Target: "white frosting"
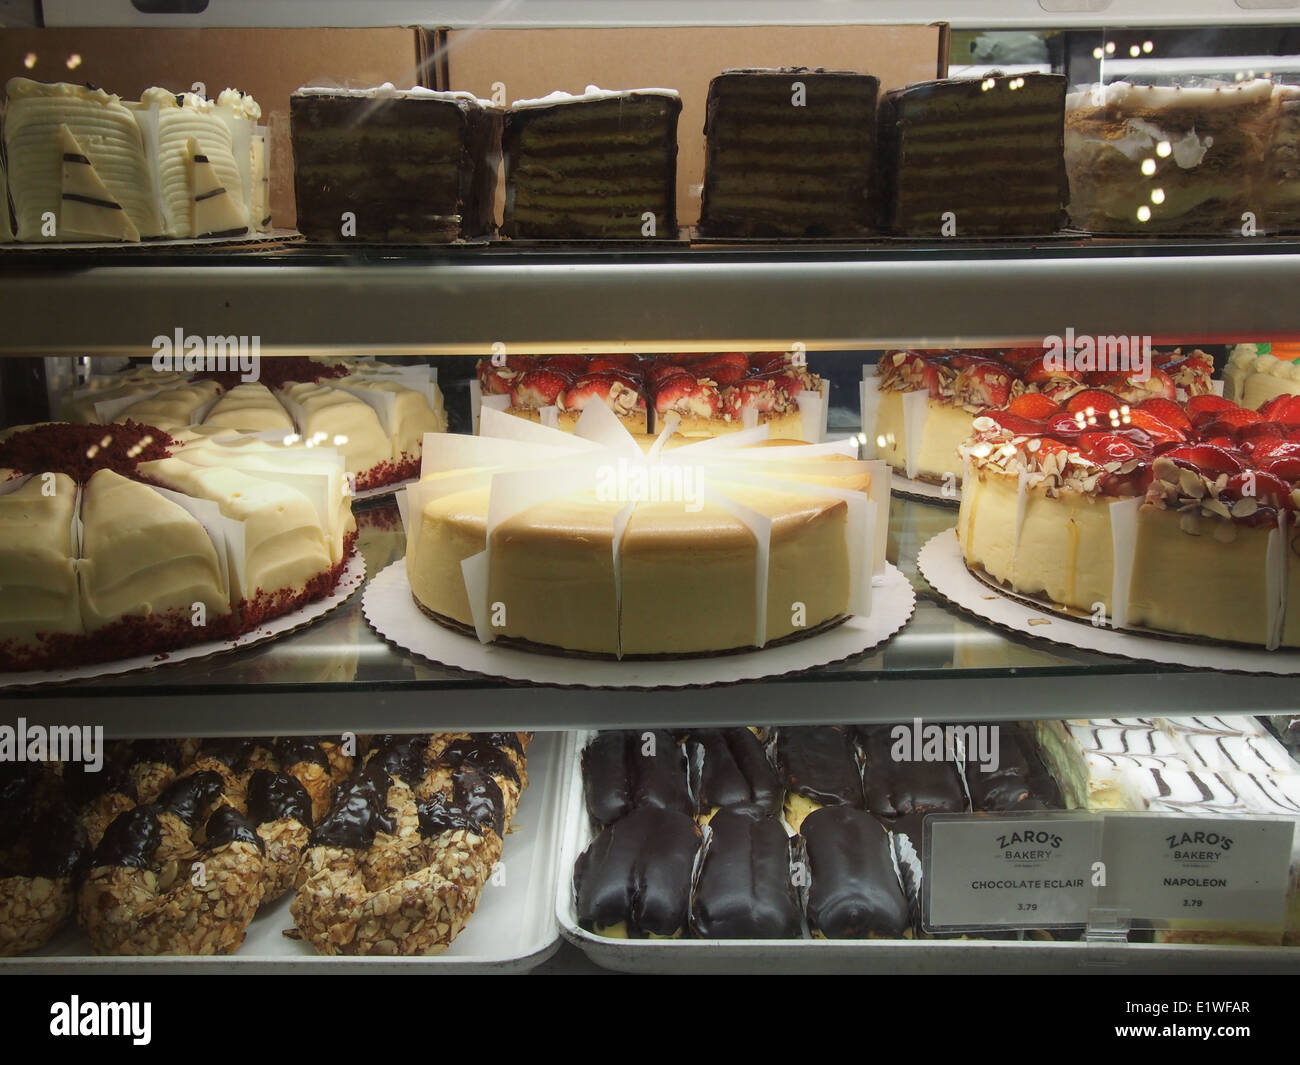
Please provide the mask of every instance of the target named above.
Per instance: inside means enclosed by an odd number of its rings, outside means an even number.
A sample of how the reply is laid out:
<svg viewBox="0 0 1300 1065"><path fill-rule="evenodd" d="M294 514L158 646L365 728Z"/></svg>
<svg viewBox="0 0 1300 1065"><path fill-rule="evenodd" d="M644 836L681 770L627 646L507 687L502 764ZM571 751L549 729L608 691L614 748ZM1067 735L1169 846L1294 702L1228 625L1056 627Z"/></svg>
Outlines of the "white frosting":
<svg viewBox="0 0 1300 1065"><path fill-rule="evenodd" d="M233 88L227 88L220 93L217 99L217 107L222 108L228 108L237 114L251 122L255 122L262 117L262 109L255 99L250 95Z"/></svg>
<svg viewBox="0 0 1300 1065"><path fill-rule="evenodd" d="M563 104L625 98L635 95L649 95L679 98L678 90L663 88L641 88L630 90L605 90L589 84L583 94L572 94L558 90L544 97L518 100L511 103L511 109L524 109L546 107Z"/></svg>
<svg viewBox="0 0 1300 1065"><path fill-rule="evenodd" d="M486 108L494 107L491 101L482 99L469 92L459 91L440 91L418 86L407 89L398 89L391 83L387 82L382 85L368 88L349 88L325 86L303 86L294 91L293 96L321 96L375 99L422 99L461 103L473 103Z"/></svg>
<svg viewBox="0 0 1300 1065"><path fill-rule="evenodd" d="M1273 83L1266 79L1253 79L1239 83L1216 82L1200 86L1143 86L1121 81L1104 86L1094 85L1081 87L1078 91L1067 95L1066 109L1084 108L1100 105L1136 110L1140 109L1177 107L1204 110L1236 107L1265 102L1273 92Z"/></svg>

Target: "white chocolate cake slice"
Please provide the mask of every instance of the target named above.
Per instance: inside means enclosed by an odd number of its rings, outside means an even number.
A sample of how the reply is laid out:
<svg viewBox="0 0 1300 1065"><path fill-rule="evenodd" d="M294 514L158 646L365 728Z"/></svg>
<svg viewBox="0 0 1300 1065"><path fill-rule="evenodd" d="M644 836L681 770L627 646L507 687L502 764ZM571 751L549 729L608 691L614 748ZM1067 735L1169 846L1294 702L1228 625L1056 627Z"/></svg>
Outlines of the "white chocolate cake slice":
<svg viewBox="0 0 1300 1065"><path fill-rule="evenodd" d="M291 407L297 406L298 431L308 445L333 447L343 455L349 471L360 472L390 460L392 446L375 411L363 401L341 389L307 382L287 386L283 392Z"/></svg>
<svg viewBox="0 0 1300 1065"><path fill-rule="evenodd" d="M149 486L102 469L87 482L82 501L83 557L80 563L82 617L89 632L129 615L165 614L174 611L193 618L195 604L203 604L203 618L215 618L230 614L230 597L216 549L204 526L182 507Z"/></svg>
<svg viewBox="0 0 1300 1065"><path fill-rule="evenodd" d="M115 96L98 89L64 83L42 84L23 78L13 78L7 84L8 102L5 124L5 141L9 183L17 220L17 239L24 241L117 239L117 222L104 233L103 210L96 216L74 209L71 224L93 229L89 234L65 229L63 168L66 146L62 130L65 126L88 162L84 165L107 194L101 198L117 204L139 238L162 236L164 228L141 134L132 112ZM71 189L77 195L90 195Z"/></svg>
<svg viewBox="0 0 1300 1065"><path fill-rule="evenodd" d="M14 490L3 492L8 485L0 481L0 603L0 643L12 640L22 645L36 644L40 633L81 633L83 629L78 608L76 550L71 529L77 501L77 485L65 474L53 474L48 478L34 475Z"/></svg>
<svg viewBox="0 0 1300 1065"><path fill-rule="evenodd" d="M81 146L65 124L59 127L62 152L61 195L59 230L64 239L99 239L139 242L139 232L121 205L106 188Z"/></svg>
<svg viewBox="0 0 1300 1065"><path fill-rule="evenodd" d="M195 413L212 403L221 393L221 386L214 381L200 381L164 390L131 405L119 413L116 420L132 420L166 430L182 429L189 426Z"/></svg>

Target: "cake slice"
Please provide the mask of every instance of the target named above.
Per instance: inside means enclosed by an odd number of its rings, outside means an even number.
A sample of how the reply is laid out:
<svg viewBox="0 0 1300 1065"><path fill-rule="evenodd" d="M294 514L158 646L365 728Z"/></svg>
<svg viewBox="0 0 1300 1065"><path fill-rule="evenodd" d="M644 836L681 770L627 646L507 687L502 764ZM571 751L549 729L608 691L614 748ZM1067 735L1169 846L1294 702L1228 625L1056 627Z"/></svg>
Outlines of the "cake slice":
<svg viewBox="0 0 1300 1065"><path fill-rule="evenodd" d="M648 89L614 92L590 86L580 95L557 92L540 99L515 101L506 117L503 136L506 188L503 233L508 237L530 239L676 239L676 184L677 122L682 104L674 90Z"/></svg>
<svg viewBox="0 0 1300 1065"><path fill-rule="evenodd" d="M177 387L164 389L127 407L116 415L115 420L131 420L169 431L188 427L195 413L213 403L223 393L220 385L214 381L198 381Z"/></svg>
<svg viewBox="0 0 1300 1065"><path fill-rule="evenodd" d="M366 403L349 392L326 383L303 382L285 386L281 392L294 416L300 434L309 445L333 447L343 455L347 470L357 474L357 486L363 489L371 485L370 470L387 465L392 457L392 444L375 411Z"/></svg>
<svg viewBox="0 0 1300 1065"><path fill-rule="evenodd" d="M1300 86L1274 84L1271 98L1270 134L1265 146L1265 157L1262 169L1255 174L1262 201L1262 230L1269 233L1294 233L1300 230Z"/></svg>
<svg viewBox="0 0 1300 1065"><path fill-rule="evenodd" d="M1063 118L1067 78L1057 74L1030 74L1011 76L1000 75L977 79L943 79L918 83L885 93L878 118L883 227L896 234L919 237L1043 235L1059 230L1069 196L1063 160Z"/></svg>
<svg viewBox="0 0 1300 1065"><path fill-rule="evenodd" d="M128 616L151 616L164 621L169 614L178 626L192 625L194 606L201 603L207 619L215 619L231 613L230 597L216 549L204 526L182 507L153 488L106 469L95 472L85 487L81 510L83 536L80 575L81 612L87 632L102 628Z"/></svg>
<svg viewBox="0 0 1300 1065"><path fill-rule="evenodd" d="M224 394L213 406L206 416L203 423L206 428L224 428L244 432L256 432L282 430L291 434L294 430L294 423L284 406L266 386L257 381L237 385Z"/></svg>
<svg viewBox="0 0 1300 1065"><path fill-rule="evenodd" d="M141 133L134 116L118 97L86 86L63 83L43 84L21 77L10 79L4 133L10 190L17 220L17 238L22 241L146 239L163 235L164 225L157 207L157 193ZM67 153L82 157L69 172L70 188L64 189L64 157ZM97 205L76 199L64 201L64 193L103 202L95 212L81 209ZM77 147L70 152L63 128ZM64 217L65 202L69 204L69 218Z"/></svg>
<svg viewBox="0 0 1300 1065"><path fill-rule="evenodd" d="M291 95L290 106L298 228L311 240L334 243L351 239L380 243L444 242L492 234L503 112L467 93L436 92L420 88L400 91L388 84L374 89L356 90L304 87ZM349 214L355 226L353 233L344 229Z"/></svg>
<svg viewBox="0 0 1300 1065"><path fill-rule="evenodd" d="M80 633L84 630L79 613L76 563L77 551L72 528L77 500L77 484L68 476L59 472L48 477L33 476L17 486L0 480L0 607L0 649L20 654L23 649L39 646L43 634ZM0 470L0 478L13 473L9 470Z"/></svg>
<svg viewBox="0 0 1300 1065"><path fill-rule="evenodd" d="M1142 234L1242 234L1245 211L1261 212L1266 204L1253 201L1253 176L1264 169L1273 86L1266 79L1245 82L1213 84L1202 87L1144 86L1118 82L1069 95L1065 119L1065 155L1071 190L1070 216L1075 226L1099 233Z"/></svg>
<svg viewBox="0 0 1300 1065"><path fill-rule="evenodd" d="M875 184L875 137L878 79L854 72L785 68L727 70L710 82L705 122L706 152L700 232L710 237L847 237L868 233L873 224Z"/></svg>

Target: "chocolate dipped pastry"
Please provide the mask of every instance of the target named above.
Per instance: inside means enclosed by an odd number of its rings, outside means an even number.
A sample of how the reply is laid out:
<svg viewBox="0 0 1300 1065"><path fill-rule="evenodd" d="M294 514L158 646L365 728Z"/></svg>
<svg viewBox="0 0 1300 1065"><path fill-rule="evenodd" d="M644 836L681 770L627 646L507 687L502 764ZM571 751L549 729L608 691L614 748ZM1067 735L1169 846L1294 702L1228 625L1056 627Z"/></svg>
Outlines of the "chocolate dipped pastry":
<svg viewBox="0 0 1300 1065"><path fill-rule="evenodd" d="M891 90L882 96L878 126L883 225L896 234L918 237L1044 235L1059 230L1070 195L1064 159L1064 122L1067 78L1058 74L1030 74L932 80Z"/></svg>
<svg viewBox="0 0 1300 1065"><path fill-rule="evenodd" d="M767 758L762 743L749 728L693 730L684 745L691 793L696 796L699 820L706 824L720 808L738 808L755 812L761 816L775 817L781 808L784 792L780 777Z"/></svg>
<svg viewBox="0 0 1300 1065"><path fill-rule="evenodd" d="M933 812L964 812L967 808L967 802L956 760L895 760L899 745L891 736L892 725L858 729L863 759L863 787L867 810L886 821Z"/></svg>
<svg viewBox="0 0 1300 1065"><path fill-rule="evenodd" d="M691 925L696 935L706 938L729 939L796 939L802 937L802 917L791 874L791 842L780 822L770 817L758 816L753 808L721 808L711 819L700 872L691 907Z"/></svg>
<svg viewBox="0 0 1300 1065"><path fill-rule="evenodd" d="M598 833L575 863L574 882L579 922L586 930L611 938L680 938L687 929L693 870L701 840L701 830L690 817L676 811L642 806Z"/></svg>
<svg viewBox="0 0 1300 1065"><path fill-rule="evenodd" d="M705 123L707 145L700 226L701 234L714 237L849 237L868 233L873 223L875 184L875 136L878 83L876 77L852 72L787 68L727 70L710 82Z"/></svg>
<svg viewBox="0 0 1300 1065"><path fill-rule="evenodd" d="M997 768L985 771L978 762L968 758L965 764L965 780L975 811L994 811L1060 809L1062 805L1060 790L1047 771L1039 754L1031 731L1020 726L1004 724L998 727Z"/></svg>
<svg viewBox="0 0 1300 1065"><path fill-rule="evenodd" d="M90 772L82 762L72 762L64 764L62 775L64 794L77 812L92 847L97 846L109 824L121 814L137 805L138 791L127 767L118 761L106 760L99 772Z"/></svg>
<svg viewBox="0 0 1300 1065"><path fill-rule="evenodd" d="M317 737L279 737L275 742L273 750L277 765L272 767L298 780L310 799L310 812L313 823L322 819L329 810L334 788L330 755Z"/></svg>
<svg viewBox="0 0 1300 1065"><path fill-rule="evenodd" d="M864 808L862 783L852 736L849 730L840 726L814 726L810 727L782 727L777 732L775 758L785 789L783 810L788 823L797 832L808 813L823 807L844 805L858 809Z"/></svg>
<svg viewBox="0 0 1300 1065"><path fill-rule="evenodd" d="M668 730L601 731L585 748L582 760L587 809L595 824L610 825L634 809L647 806L668 809L692 816L696 809L688 791L685 755Z"/></svg>
<svg viewBox="0 0 1300 1065"><path fill-rule="evenodd" d="M677 123L682 101L674 90L652 89L613 92L590 86L581 96L557 92L544 98L514 102L506 117L502 138L506 185L503 234L511 238L576 240L595 239L676 239L676 191Z"/></svg>
<svg viewBox="0 0 1300 1065"><path fill-rule="evenodd" d="M253 825L265 853L266 874L261 905L265 906L279 898L293 886L313 824L313 800L299 779L292 775L257 768L251 773L247 786L248 821Z"/></svg>
<svg viewBox="0 0 1300 1065"><path fill-rule="evenodd" d="M62 798L48 801L42 793L52 774L39 765L0 762L0 958L27 952L43 946L67 920L75 906L75 882L90 855L90 846L76 810Z"/></svg>
<svg viewBox="0 0 1300 1065"><path fill-rule="evenodd" d="M845 806L818 809L807 816L801 828L809 870L809 886L806 906L809 928L816 939L871 939L910 938L912 933L909 908L895 869L888 832L872 814Z"/></svg>
<svg viewBox="0 0 1300 1065"><path fill-rule="evenodd" d="M140 803L152 803L163 790L173 782L186 764L180 742L174 739L136 740L126 745L121 757L136 787Z"/></svg>
<svg viewBox="0 0 1300 1065"><path fill-rule="evenodd" d="M493 234L495 228L493 216L503 112L467 93L436 92L425 89L398 90L387 84L375 89L353 90L305 87L291 95L290 106L298 227L309 240L337 243L350 239L381 243L445 242ZM344 232L345 212L355 220L352 233Z"/></svg>

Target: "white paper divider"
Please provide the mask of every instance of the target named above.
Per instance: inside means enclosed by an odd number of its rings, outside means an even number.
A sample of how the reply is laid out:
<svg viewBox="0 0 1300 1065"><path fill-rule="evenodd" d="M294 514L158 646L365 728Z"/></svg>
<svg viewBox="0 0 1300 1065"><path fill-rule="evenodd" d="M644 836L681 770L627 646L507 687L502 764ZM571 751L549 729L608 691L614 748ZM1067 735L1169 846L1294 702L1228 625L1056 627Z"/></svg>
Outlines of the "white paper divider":
<svg viewBox="0 0 1300 1065"><path fill-rule="evenodd" d="M863 379L860 385L861 428L865 440L863 444L863 457L872 458L876 457L878 411L880 400L880 378L873 373L868 373L875 368L866 364L863 368Z"/></svg>
<svg viewBox="0 0 1300 1065"><path fill-rule="evenodd" d="M846 539L848 546L850 577L849 611L862 616L870 614L877 539L878 508L867 493L836 487L761 477L750 473L727 471L719 473L719 478L775 492L785 492L822 499L842 500L847 504ZM711 479L716 473L711 468L706 475ZM770 518L767 522L770 536Z"/></svg>
<svg viewBox="0 0 1300 1065"><path fill-rule="evenodd" d="M720 436L697 440L666 453L663 458L667 461L691 461L700 454L744 447L770 440L770 427L766 423L751 429L744 429Z"/></svg>
<svg viewBox="0 0 1300 1065"><path fill-rule="evenodd" d="M906 462L906 474L909 479L915 479L918 471L919 452L925 425L928 416L929 392L925 390L901 393Z"/></svg>
<svg viewBox="0 0 1300 1065"><path fill-rule="evenodd" d="M621 659L623 654L621 637L622 633L622 604L621 549L622 540L637 504L633 499L616 513L613 520L612 557L614 579L618 643L616 651L617 658Z"/></svg>
<svg viewBox="0 0 1300 1065"><path fill-rule="evenodd" d="M875 506L873 562L872 572L873 578L883 579L887 562L888 539L892 489L892 471L885 460L872 459L869 464L872 468L870 474L869 497Z"/></svg>
<svg viewBox="0 0 1300 1065"><path fill-rule="evenodd" d="M745 524L756 540L755 587L755 609L756 615L754 639L754 646L761 648L766 645L766 626L768 577L770 560L771 519L742 504L706 483L704 487L704 498L709 502L721 507Z"/></svg>
<svg viewBox="0 0 1300 1065"><path fill-rule="evenodd" d="M35 474L24 474L12 479L0 482L0 497L9 494L17 490L27 483Z"/></svg>
<svg viewBox="0 0 1300 1065"><path fill-rule="evenodd" d="M598 450L600 445L571 433L566 433L556 428L535 423L529 420L499 411L485 405L481 413L481 437L515 440L531 444L551 446L566 451L589 451Z"/></svg>
<svg viewBox="0 0 1300 1065"><path fill-rule="evenodd" d="M407 545L406 556L413 558L420 532L422 514L428 503L443 496L484 486L484 472L480 471L421 480L396 493L405 531Z"/></svg>
<svg viewBox="0 0 1300 1065"><path fill-rule="evenodd" d="M1136 553L1137 541L1138 512L1143 501L1140 497L1135 497L1130 499L1121 499L1110 503L1108 512L1112 533L1113 578L1110 609L1112 626L1122 628L1128 625L1129 596Z"/></svg>
<svg viewBox="0 0 1300 1065"><path fill-rule="evenodd" d="M828 414L826 399L821 391L803 390L795 396L801 416L802 439L806 442L815 444L824 441L825 437L824 429ZM829 384L823 382L824 387Z"/></svg>
<svg viewBox="0 0 1300 1065"><path fill-rule="evenodd" d="M411 508L408 496L413 489L418 489L421 482L400 489L393 494L399 513L407 546L407 553L410 554L413 545L412 540ZM417 509L416 514L421 512Z"/></svg>
<svg viewBox="0 0 1300 1065"><path fill-rule="evenodd" d="M821 415L818 434L815 442L821 442L826 440L828 433L828 418L830 406L830 380L823 378L820 382Z"/></svg>
<svg viewBox="0 0 1300 1065"><path fill-rule="evenodd" d="M665 425L659 432L655 441L646 455L647 462L654 462L659 461L668 441L674 434L679 423L679 416L674 412L670 412Z"/></svg>
<svg viewBox="0 0 1300 1065"><path fill-rule="evenodd" d="M450 433L425 433L422 440L421 478L432 474L474 467L494 467L526 464L538 458L553 458L584 453L586 449L580 446L562 447L512 438L493 436L473 436ZM511 417L510 421L522 421Z"/></svg>
<svg viewBox="0 0 1300 1065"><path fill-rule="evenodd" d="M608 449L617 455L639 464L645 461L645 456L624 425L604 403L594 402L587 404L577 420L574 435Z"/></svg>
<svg viewBox="0 0 1300 1065"><path fill-rule="evenodd" d="M558 406L553 404L538 409L538 412L540 424L546 427L558 430L559 410Z"/></svg>
<svg viewBox="0 0 1300 1065"><path fill-rule="evenodd" d="M1225 381L1221 379L1214 379L1209 382L1212 390L1212 394L1221 397L1223 396Z"/></svg>
<svg viewBox="0 0 1300 1065"><path fill-rule="evenodd" d="M476 375L469 381L470 406L472 433L477 436L480 431L480 413L485 397L483 396L481 384Z"/></svg>
<svg viewBox="0 0 1300 1065"><path fill-rule="evenodd" d="M1277 517L1277 527L1270 531L1266 552L1266 587L1268 599L1268 650L1275 650L1281 645L1287 605L1287 537L1285 525L1287 519L1285 510L1279 509Z"/></svg>
<svg viewBox="0 0 1300 1065"><path fill-rule="evenodd" d="M759 423L759 412L756 408L750 407L743 407L741 412L742 416L742 429L752 429L757 427Z"/></svg>
<svg viewBox="0 0 1300 1065"><path fill-rule="evenodd" d="M491 623L491 606L488 602L489 578L489 549L462 560L461 567L477 637L481 644L490 644L495 638Z"/></svg>
<svg viewBox="0 0 1300 1065"><path fill-rule="evenodd" d="M232 610L237 604L238 600L232 588L230 547L227 534L229 525L234 521L221 514L219 505L215 501L194 497L155 485L149 485L159 494L182 508L203 526L214 546L219 562L222 584Z"/></svg>
<svg viewBox="0 0 1300 1065"><path fill-rule="evenodd" d="M79 560L84 557L84 526L81 516L85 489L83 484L77 484L70 527L72 554L74 558Z"/></svg>

